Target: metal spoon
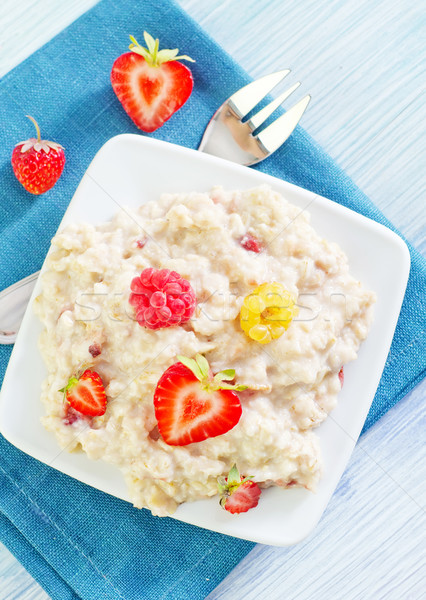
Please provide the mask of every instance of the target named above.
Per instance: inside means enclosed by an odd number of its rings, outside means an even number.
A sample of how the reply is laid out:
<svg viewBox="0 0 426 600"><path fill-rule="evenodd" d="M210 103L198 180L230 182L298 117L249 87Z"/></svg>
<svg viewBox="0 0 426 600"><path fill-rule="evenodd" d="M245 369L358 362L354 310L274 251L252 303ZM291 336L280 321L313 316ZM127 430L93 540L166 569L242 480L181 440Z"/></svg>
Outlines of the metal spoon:
<svg viewBox="0 0 426 600"><path fill-rule="evenodd" d="M14 344L21 322L40 271L38 271L17 282L0 292L0 344Z"/></svg>

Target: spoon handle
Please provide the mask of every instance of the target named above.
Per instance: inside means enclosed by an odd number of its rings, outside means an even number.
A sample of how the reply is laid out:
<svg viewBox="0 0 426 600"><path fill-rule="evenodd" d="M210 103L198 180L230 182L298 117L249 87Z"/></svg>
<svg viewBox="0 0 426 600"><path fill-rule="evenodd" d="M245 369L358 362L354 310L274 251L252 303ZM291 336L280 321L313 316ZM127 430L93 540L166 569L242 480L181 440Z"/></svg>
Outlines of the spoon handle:
<svg viewBox="0 0 426 600"><path fill-rule="evenodd" d="M0 292L0 344L14 344L21 322L37 279L39 274L39 271L24 278Z"/></svg>

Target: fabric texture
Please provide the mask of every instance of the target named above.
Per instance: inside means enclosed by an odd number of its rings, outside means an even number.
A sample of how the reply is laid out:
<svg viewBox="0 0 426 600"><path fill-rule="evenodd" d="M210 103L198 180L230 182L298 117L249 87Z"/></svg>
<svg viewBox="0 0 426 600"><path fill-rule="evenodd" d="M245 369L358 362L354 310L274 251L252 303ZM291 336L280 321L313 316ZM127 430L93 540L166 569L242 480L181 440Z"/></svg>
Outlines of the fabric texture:
<svg viewBox="0 0 426 600"><path fill-rule="evenodd" d="M140 133L128 118L112 91L108 76L114 59L127 49L129 32L141 38L144 29L159 37L163 47L177 47L197 60L191 67L195 83L193 94L183 108L151 136L195 149L214 110L232 93L250 79L182 10L170 1L104 0L2 79L0 83L0 128L3 142L0 146L0 290L40 268L58 224L80 180L97 150L111 137L124 132ZM0 436L0 538L54 599L202 600L254 545L166 518L151 517L150 513L82 484L25 455ZM425 373L424 302L425 260L410 246L412 266L407 291L393 343L377 393L365 425L364 431L420 381ZM300 127L280 150L255 168L311 190L394 229L381 213ZM14 144L34 134L25 114L35 116L47 137L65 145L67 161L62 177L52 190L41 196L30 196L15 179L9 162ZM0 346L0 382L3 377L12 348Z"/></svg>

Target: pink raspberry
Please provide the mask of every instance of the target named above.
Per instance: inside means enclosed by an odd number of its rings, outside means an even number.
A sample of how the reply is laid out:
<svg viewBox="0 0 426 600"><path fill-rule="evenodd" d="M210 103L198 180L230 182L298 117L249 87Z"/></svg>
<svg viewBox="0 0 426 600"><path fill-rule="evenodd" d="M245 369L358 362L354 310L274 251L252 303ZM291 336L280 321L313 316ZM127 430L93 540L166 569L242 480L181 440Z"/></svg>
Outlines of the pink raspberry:
<svg viewBox="0 0 426 600"><path fill-rule="evenodd" d="M196 304L196 296L189 282L180 276L177 272L166 269L158 269L148 268L143 270L139 277L134 278L131 283L131 293L129 299L130 304L135 308L136 318L140 325L149 329L157 329L180 325L188 321L194 313Z"/></svg>
<svg viewBox="0 0 426 600"><path fill-rule="evenodd" d="M247 232L241 239L240 242L241 245L244 249L257 253L261 252L262 248L262 245L260 241Z"/></svg>

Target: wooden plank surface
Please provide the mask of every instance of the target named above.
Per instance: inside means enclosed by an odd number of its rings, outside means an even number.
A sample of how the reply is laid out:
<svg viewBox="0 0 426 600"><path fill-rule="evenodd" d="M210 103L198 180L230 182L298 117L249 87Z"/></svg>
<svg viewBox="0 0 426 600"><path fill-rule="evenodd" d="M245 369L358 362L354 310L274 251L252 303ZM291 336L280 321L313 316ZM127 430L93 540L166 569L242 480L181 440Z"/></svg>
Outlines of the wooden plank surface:
<svg viewBox="0 0 426 600"><path fill-rule="evenodd" d="M425 426L424 409L425 385L422 390L418 389L393 408L381 421L364 435L356 446L348 467L324 515L314 533L304 542L292 548L276 548L257 545L223 582L208 596L208 600L415 600L425 599L425 529L426 469L424 457L424 437L420 433Z"/></svg>
<svg viewBox="0 0 426 600"><path fill-rule="evenodd" d="M179 0L180 4L254 77L285 67L294 70L288 81L302 80L299 97L310 91L313 100L301 123L305 128L419 249L426 253L424 206L425 202L424 147L426 116L422 94L424 85L424 11L420 1L334 0L262 0ZM421 444L424 421L422 410L426 389L424 384L393 409L362 438L334 497L314 534L302 544L290 549L257 546L210 596L208 600L276 599L301 600L421 600L425 589L424 568L420 546L424 524L424 458ZM2 0L0 7L0 77L94 4L97 0ZM45 600L48 596L0 544L0 600ZM180 49L190 54L190 48Z"/></svg>

